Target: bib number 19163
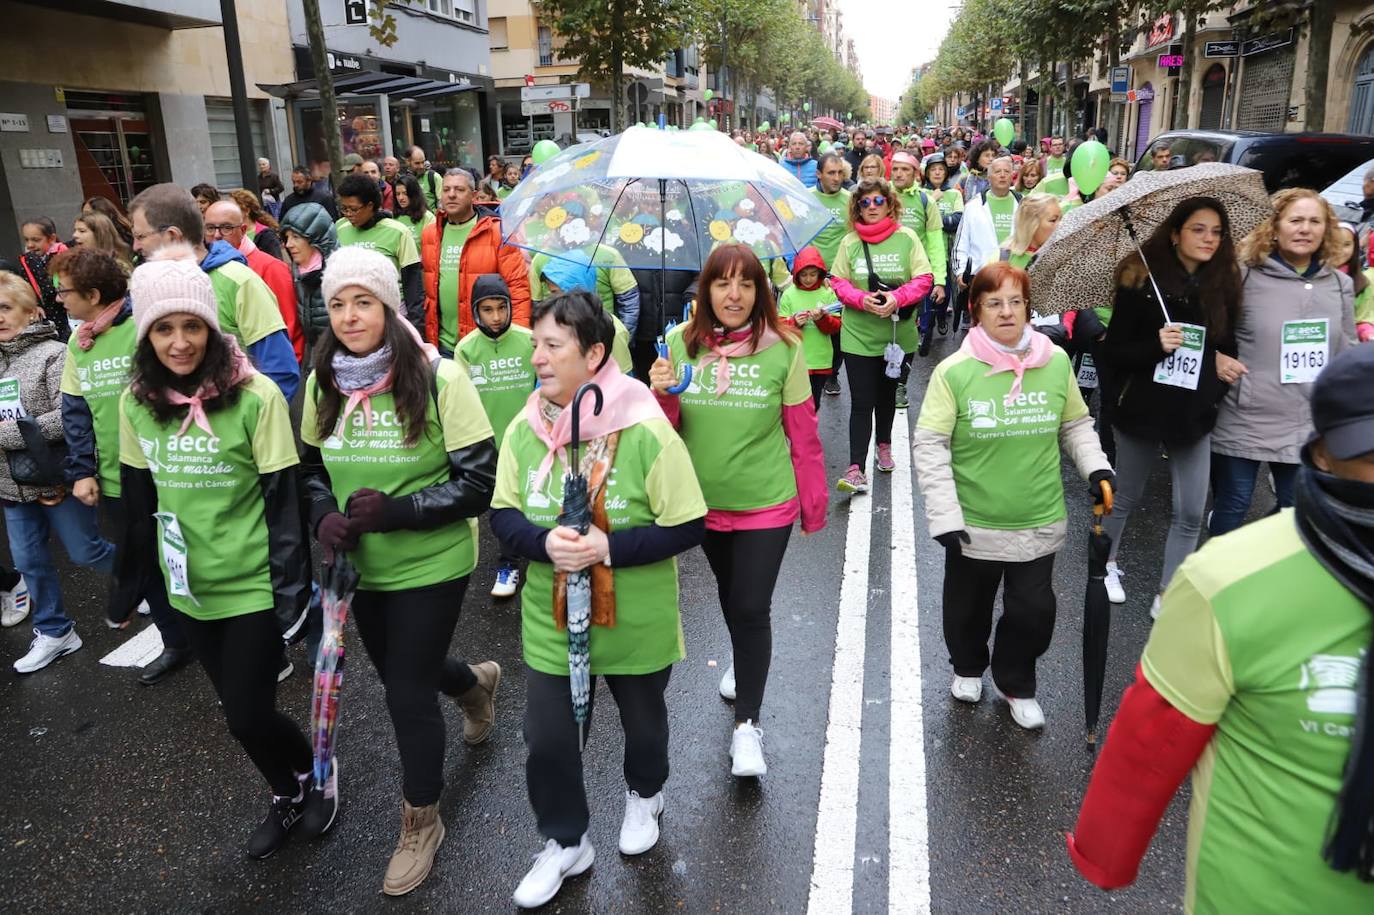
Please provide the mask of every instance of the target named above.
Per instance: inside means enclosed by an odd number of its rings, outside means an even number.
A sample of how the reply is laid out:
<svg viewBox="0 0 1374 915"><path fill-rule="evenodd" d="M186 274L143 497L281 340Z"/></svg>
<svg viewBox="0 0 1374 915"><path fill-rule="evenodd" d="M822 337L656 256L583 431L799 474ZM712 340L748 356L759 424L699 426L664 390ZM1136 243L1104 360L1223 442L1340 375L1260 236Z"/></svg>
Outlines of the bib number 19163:
<svg viewBox="0 0 1374 915"><path fill-rule="evenodd" d="M1325 318L1284 322L1282 327L1280 373L1280 381L1284 384L1313 382L1329 360L1329 320Z"/></svg>

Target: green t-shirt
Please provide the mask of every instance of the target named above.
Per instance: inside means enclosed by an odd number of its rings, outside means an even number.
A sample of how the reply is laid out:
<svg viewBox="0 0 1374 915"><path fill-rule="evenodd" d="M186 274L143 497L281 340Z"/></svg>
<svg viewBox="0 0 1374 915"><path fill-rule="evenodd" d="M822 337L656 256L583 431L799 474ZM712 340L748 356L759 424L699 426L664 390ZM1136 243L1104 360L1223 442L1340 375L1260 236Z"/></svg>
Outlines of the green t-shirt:
<svg viewBox="0 0 1374 915"><path fill-rule="evenodd" d="M336 223L338 247L345 247L355 245L378 251L391 259L399 272L410 265L420 262L419 247L416 243L410 227L392 218L382 218L366 230L358 230L345 218L340 218Z"/></svg>
<svg viewBox="0 0 1374 915"><path fill-rule="evenodd" d="M685 442L708 506L715 510L744 511L781 505L797 496L796 480L791 470L790 452L782 423L782 407L806 402L812 396L802 347L781 341L752 356L730 358L731 385L723 395L715 395L718 359L703 370L700 363L705 350L700 350L695 361L688 358L683 338L684 327L675 328L667 337L672 364L695 363L693 381L679 397L681 412L680 434Z"/></svg>
<svg viewBox="0 0 1374 915"><path fill-rule="evenodd" d="M1009 193L1004 197L998 197L990 193L986 197L987 207L991 216L997 239L999 245L1005 242L1012 234L1017 203L1015 196Z"/></svg>
<svg viewBox="0 0 1374 915"><path fill-rule="evenodd" d="M512 326L495 341L477 328L470 332L459 343L456 353L462 360L477 391L499 447L505 429L523 409L536 385L537 375L531 363L533 348L531 330L518 325Z"/></svg>
<svg viewBox="0 0 1374 915"><path fill-rule="evenodd" d="M934 198L942 217L951 215L956 212L963 212L964 204L962 196L956 189L952 188L937 192L927 189L927 194Z"/></svg>
<svg viewBox="0 0 1374 915"><path fill-rule="evenodd" d="M230 261L210 271L209 275L217 303L217 313L221 332L234 336L244 350L275 332L286 329L275 295L262 279L243 262Z"/></svg>
<svg viewBox="0 0 1374 915"><path fill-rule="evenodd" d="M417 250L421 247L423 229L436 220L433 212L427 210L418 224L408 216L403 214L395 217L396 221L409 230Z"/></svg>
<svg viewBox="0 0 1374 915"><path fill-rule="evenodd" d="M1030 193L1035 194L1049 194L1059 197L1067 196L1070 192L1069 179L1061 172L1044 178Z"/></svg>
<svg viewBox="0 0 1374 915"><path fill-rule="evenodd" d="M1048 364L1024 371L1021 394L1010 404L1004 402L1015 376L1008 370L987 377L988 365L960 351L946 358L936 368L928 384L917 423L917 427L950 437L951 461L958 499L967 522L976 527L1005 530L1022 530L1049 525L1067 517L1061 474L1059 434L1061 425L1089 415L1066 354L1056 347Z"/></svg>
<svg viewBox="0 0 1374 915"><path fill-rule="evenodd" d="M1354 307L1355 319L1357 323L1367 323L1374 324L1374 268L1368 268L1363 272L1369 284L1365 290L1356 297Z"/></svg>
<svg viewBox="0 0 1374 915"><path fill-rule="evenodd" d="M669 528L705 516L706 508L685 446L665 419L653 419L622 430L606 489L605 505L611 531L658 525ZM642 674L660 671L686 656L679 612L678 570L676 557L649 564L613 569L616 610L615 627L590 627L590 669L592 674ZM558 459L538 490L531 487L547 450L521 415L504 432L492 509L515 508L536 526L552 530L562 509L564 465ZM556 676L568 676L568 633L555 627L553 611L554 570L552 564L531 561L521 596L522 640L525 663L532 669Z"/></svg>
<svg viewBox="0 0 1374 915"><path fill-rule="evenodd" d="M787 318L800 312L836 302L838 297L824 282L819 288L809 291L800 290L795 284L785 289L778 301L778 312L780 317ZM817 328L813 320L800 329L807 370L830 370L833 363L833 348L829 336Z"/></svg>
<svg viewBox="0 0 1374 915"><path fill-rule="evenodd" d="M1361 666L1374 662L1366 654L1374 621L1367 607L1320 565L1301 541L1291 509L1211 540L1182 564L1169 586L1140 663L1145 677L1165 701L1194 721L1217 728L1193 771L1188 830L1185 911L1196 913L1287 912L1353 913L1374 911L1374 887L1350 873L1335 873L1321 857L1351 747Z"/></svg>
<svg viewBox="0 0 1374 915"><path fill-rule="evenodd" d="M1047 177L1058 174L1062 174L1065 163L1065 157L1061 157L1047 156L1044 161L1045 161L1044 173Z"/></svg>
<svg viewBox="0 0 1374 915"><path fill-rule="evenodd" d="M396 413L393 395L389 392L371 396L372 425L369 430L361 408L350 413L342 431L321 439L317 425L317 383L313 372L307 383L301 422L301 441L319 448L338 504L342 507L356 490L369 487L395 498L450 481L449 453L494 437L476 390L461 367L445 358L437 366L438 403L429 397L426 431L414 445L404 445L405 429ZM400 591L441 583L469 574L475 568L477 557L477 519L469 518L425 530L400 530L363 534L351 557L360 574L360 588L375 591Z"/></svg>
<svg viewBox="0 0 1374 915"><path fill-rule="evenodd" d="M503 200L509 197L515 188L502 184L496 191L496 195L498 199Z"/></svg>
<svg viewBox="0 0 1374 915"><path fill-rule="evenodd" d="M869 246L874 268L879 278L893 288L897 288L918 275L933 273L920 240L912 230L902 226L883 242ZM890 317L885 318L855 308L846 308L842 316L841 335L841 351L858 355L881 356L887 344L894 341L894 323ZM863 291L867 291L869 273L862 242L857 234L851 232L841 243L832 274L847 280ZM909 318L895 322L897 342L905 352L914 352L920 340L914 313Z"/></svg>
<svg viewBox="0 0 1374 915"><path fill-rule="evenodd" d="M103 495L116 498L121 494L119 460L119 398L129 381L136 342L136 322L129 317L95 337L91 350L81 350L76 333L70 339L60 385L61 394L84 399L91 413L97 460L97 479Z"/></svg>
<svg viewBox="0 0 1374 915"><path fill-rule="evenodd" d="M456 345L460 321L458 311L460 296L459 276L462 251L471 232L477 223L478 217L475 212L467 222L456 224L445 222L442 226L440 232L438 287L439 343L441 350L452 352Z"/></svg>
<svg viewBox="0 0 1374 915"><path fill-rule="evenodd" d="M183 436L176 435L183 421L179 416L163 424L126 389L120 399L120 462L150 472L156 485L159 522L159 560L172 606L196 620L214 620L270 609L276 604L269 562L269 537L259 476L296 466L298 459L286 401L273 381L257 372L242 385L237 402L207 414L213 436L192 423ZM168 568L169 557L184 568L184 576Z"/></svg>
<svg viewBox="0 0 1374 915"><path fill-rule="evenodd" d="M946 250L941 213L938 206L929 206L930 194L914 186L905 190L898 190L893 187L902 205L901 224L912 230L921 241L934 278L934 284L943 286L946 281Z"/></svg>
<svg viewBox="0 0 1374 915"><path fill-rule="evenodd" d="M821 204L834 218L810 243L820 251L828 270L833 268L840 243L850 230L849 219L851 192L842 188L836 194L823 194L818 187L812 189L812 193Z"/></svg>

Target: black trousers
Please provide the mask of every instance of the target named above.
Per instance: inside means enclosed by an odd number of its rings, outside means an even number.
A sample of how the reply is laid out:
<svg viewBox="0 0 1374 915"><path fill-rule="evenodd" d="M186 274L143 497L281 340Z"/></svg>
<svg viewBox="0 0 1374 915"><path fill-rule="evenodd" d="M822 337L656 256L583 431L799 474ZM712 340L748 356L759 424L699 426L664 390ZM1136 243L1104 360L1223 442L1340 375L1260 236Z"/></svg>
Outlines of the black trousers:
<svg viewBox="0 0 1374 915"><path fill-rule="evenodd" d="M1098 377L1098 387L1099 407L1096 419L1099 442L1113 467L1116 462L1116 451L1113 425L1117 399L1120 395L1119 383L1112 368L1104 365L1098 354L1099 343L1093 342L1092 351Z"/></svg>
<svg viewBox="0 0 1374 915"><path fill-rule="evenodd" d="M268 609L223 619L202 621L181 613L179 623L221 701L228 728L271 787L273 793L280 796L295 796L299 789L298 774L312 771L313 749L296 723L276 708L276 690L282 650L281 633L274 613Z"/></svg>
<svg viewBox="0 0 1374 915"><path fill-rule="evenodd" d="M450 642L458 620L468 581L467 576L434 585L395 592L357 591L352 604L353 615L365 649L383 683L401 760L403 797L414 807L436 804L442 794L445 747L445 725L437 693L458 696L477 684L476 676L466 662L448 656Z"/></svg>
<svg viewBox="0 0 1374 915"><path fill-rule="evenodd" d="M831 374L838 385L839 373L843 363L844 354L841 349L840 338L840 334L836 333L830 337L832 345L832 367Z"/></svg>
<svg viewBox="0 0 1374 915"><path fill-rule="evenodd" d="M182 616L170 604L163 579L160 573L142 596L148 603L152 620L159 632L165 649L182 650L190 648L190 642L180 623ZM112 534L118 534L125 530L125 515L121 498L102 494L99 503L102 527ZM127 547L118 536L115 544L117 552ZM115 569L122 568L117 554L115 561Z"/></svg>
<svg viewBox="0 0 1374 915"><path fill-rule="evenodd" d="M825 385L831 378L833 374L826 372L816 372L809 375L814 407L818 410L823 396L823 392Z"/></svg>
<svg viewBox="0 0 1374 915"><path fill-rule="evenodd" d="M895 402L897 379L887 377L885 370L886 362L882 356L866 356L845 353L845 363L850 383L851 410L849 421L849 442L850 464L858 465L861 469L866 465L870 437L875 438L877 444L890 444L893 423L896 411Z"/></svg>
<svg viewBox="0 0 1374 915"><path fill-rule="evenodd" d="M759 721L771 658L771 599L791 532L789 526L734 532L707 531L702 547L716 579L720 604L731 639L736 677L735 721Z"/></svg>
<svg viewBox="0 0 1374 915"><path fill-rule="evenodd" d="M1036 661L1050 646L1056 615L1056 600L1052 585L1054 553L1029 562L1003 562L973 559L947 551L943 591L943 630L955 675L979 678L989 665L988 639L992 629L993 609L999 585L1004 585L1003 612L996 629L990 661L994 683L1003 694L1017 698L1033 698L1036 693Z"/></svg>
<svg viewBox="0 0 1374 915"><path fill-rule="evenodd" d="M527 789L540 834L566 847L576 846L589 827L589 811L585 792L582 750L578 742L579 729L573 715L569 677L548 674L530 669L526 671L526 703L523 732L528 754L526 764ZM637 675L602 675L618 707L625 740L623 771L628 788L646 799L660 792L669 774L669 727L665 696L672 666L653 673ZM596 691L594 677L583 740L590 732Z"/></svg>

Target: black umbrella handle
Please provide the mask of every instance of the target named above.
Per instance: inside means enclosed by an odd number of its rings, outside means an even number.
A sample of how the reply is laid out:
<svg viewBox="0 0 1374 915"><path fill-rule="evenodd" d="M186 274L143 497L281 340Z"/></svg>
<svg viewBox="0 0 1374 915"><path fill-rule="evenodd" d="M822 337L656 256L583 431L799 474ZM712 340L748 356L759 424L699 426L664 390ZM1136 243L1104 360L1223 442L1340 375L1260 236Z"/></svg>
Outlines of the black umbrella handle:
<svg viewBox="0 0 1374 915"><path fill-rule="evenodd" d="M579 452L580 446L580 421L581 405L583 397L590 392L594 395L593 415L599 415L603 406L603 394L598 384L589 381L580 386L574 396L571 406L572 411L571 426L571 458L569 472L576 472L580 462Z"/></svg>

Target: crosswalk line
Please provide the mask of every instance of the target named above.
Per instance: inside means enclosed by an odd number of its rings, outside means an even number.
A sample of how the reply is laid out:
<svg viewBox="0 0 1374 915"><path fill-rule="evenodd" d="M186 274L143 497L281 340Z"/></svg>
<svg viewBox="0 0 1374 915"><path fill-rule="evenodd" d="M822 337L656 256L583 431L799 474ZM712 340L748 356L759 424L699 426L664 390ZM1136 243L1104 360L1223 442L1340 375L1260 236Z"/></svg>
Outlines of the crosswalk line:
<svg viewBox="0 0 1374 915"><path fill-rule="evenodd" d="M128 639L117 648L100 659L100 663L108 666L125 667L144 667L162 653L163 645L157 626L150 624L136 635Z"/></svg>

